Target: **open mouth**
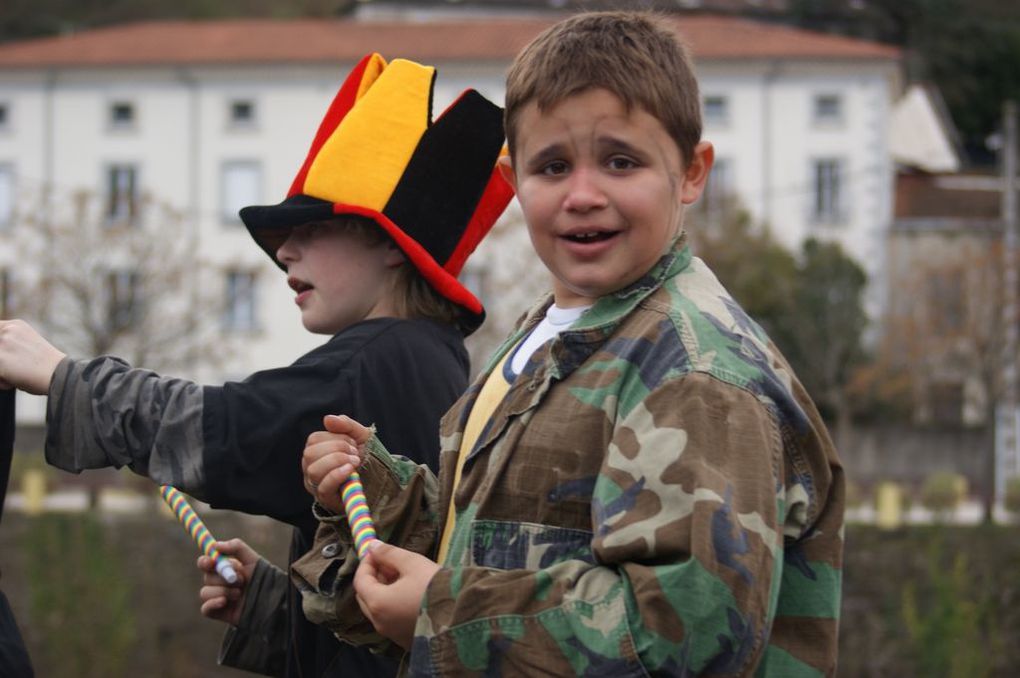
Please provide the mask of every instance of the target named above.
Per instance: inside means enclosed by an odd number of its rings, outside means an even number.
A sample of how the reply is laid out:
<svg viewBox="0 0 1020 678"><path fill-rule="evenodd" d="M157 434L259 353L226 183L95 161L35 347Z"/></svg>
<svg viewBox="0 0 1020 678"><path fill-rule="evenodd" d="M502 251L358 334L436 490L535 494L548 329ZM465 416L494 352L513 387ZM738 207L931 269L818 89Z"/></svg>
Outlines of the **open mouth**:
<svg viewBox="0 0 1020 678"><path fill-rule="evenodd" d="M291 289L299 294L314 289L312 285L296 278L288 278L287 282Z"/></svg>
<svg viewBox="0 0 1020 678"><path fill-rule="evenodd" d="M572 242L584 244L600 242L608 240L617 235L617 231L592 231L590 232L582 232L567 234L562 237Z"/></svg>

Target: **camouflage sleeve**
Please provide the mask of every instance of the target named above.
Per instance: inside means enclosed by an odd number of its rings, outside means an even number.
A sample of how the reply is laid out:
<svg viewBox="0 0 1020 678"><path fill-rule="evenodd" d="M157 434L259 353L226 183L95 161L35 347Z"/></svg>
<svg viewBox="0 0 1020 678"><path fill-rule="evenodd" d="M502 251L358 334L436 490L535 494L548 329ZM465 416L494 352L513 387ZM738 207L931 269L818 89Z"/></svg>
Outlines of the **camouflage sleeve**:
<svg viewBox="0 0 1020 678"><path fill-rule="evenodd" d="M104 356L89 361L64 358L58 366L50 383L47 402L45 456L48 463L63 470L76 473L89 469L126 466L158 483L169 483L201 499L206 499L202 431L203 391L201 386L187 380L163 377L149 370L133 368L119 358Z"/></svg>
<svg viewBox="0 0 1020 678"><path fill-rule="evenodd" d="M759 660L774 610L778 576L782 568L780 523L781 441L775 417L752 393L697 374L665 382L623 412L623 403L593 491L591 553L568 556L524 570L502 570L480 567L442 568L430 582L418 620L411 660L416 675L529 674L572 675L748 675ZM535 526L535 541L547 547L556 537L556 529Z"/></svg>
<svg viewBox="0 0 1020 678"><path fill-rule="evenodd" d="M316 504L315 511L319 524L312 549L291 565L291 579L302 594L302 605L305 616L312 622L325 625L339 638L353 644L367 646L375 651L396 656L402 655L403 651L376 632L356 602L352 584L358 561L346 516L333 514ZM417 464L406 458L390 455L374 435L367 444L369 453L359 470L367 501L373 516L378 535L383 541L425 555L432 555L438 538L438 485L436 477L425 464Z"/></svg>

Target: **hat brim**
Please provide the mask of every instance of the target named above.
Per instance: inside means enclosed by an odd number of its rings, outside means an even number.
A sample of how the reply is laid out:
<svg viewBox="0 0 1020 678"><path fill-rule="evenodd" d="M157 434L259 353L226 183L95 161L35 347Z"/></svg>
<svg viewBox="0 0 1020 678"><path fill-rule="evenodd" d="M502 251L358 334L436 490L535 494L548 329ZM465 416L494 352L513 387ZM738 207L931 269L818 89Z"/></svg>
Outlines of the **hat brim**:
<svg viewBox="0 0 1020 678"><path fill-rule="evenodd" d="M458 325L465 336L474 331L484 321L485 313L480 301L452 275L433 259L430 254L387 217L379 212L351 205L336 204L306 195L296 194L275 205L245 207L240 210L240 217L253 238L281 270L287 269L277 258L276 253L286 240L294 227L308 223L327 220L346 214L368 217L389 234L415 267L439 294L455 304L461 312Z"/></svg>
<svg viewBox="0 0 1020 678"><path fill-rule="evenodd" d="M295 227L303 224L330 219L335 216L332 203L309 196L299 194L294 195L275 205L251 206L242 208L239 213L242 221L255 241L281 269L287 270L276 258L276 252L289 236L291 230Z"/></svg>

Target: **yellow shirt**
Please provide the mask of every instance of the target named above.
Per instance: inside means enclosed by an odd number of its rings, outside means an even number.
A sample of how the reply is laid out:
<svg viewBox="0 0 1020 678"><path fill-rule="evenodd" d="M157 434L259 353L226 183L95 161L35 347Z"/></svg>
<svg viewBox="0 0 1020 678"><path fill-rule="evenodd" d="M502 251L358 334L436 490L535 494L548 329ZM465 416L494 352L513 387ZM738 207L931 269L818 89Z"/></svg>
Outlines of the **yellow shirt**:
<svg viewBox="0 0 1020 678"><path fill-rule="evenodd" d="M504 373L505 362L516 352L510 349L494 367L482 388L473 406L466 425L458 455L448 512L440 543L437 562L441 564L445 561L456 518L453 497L461 479L464 462L477 441L484 427L499 404L508 392L511 385Z"/></svg>

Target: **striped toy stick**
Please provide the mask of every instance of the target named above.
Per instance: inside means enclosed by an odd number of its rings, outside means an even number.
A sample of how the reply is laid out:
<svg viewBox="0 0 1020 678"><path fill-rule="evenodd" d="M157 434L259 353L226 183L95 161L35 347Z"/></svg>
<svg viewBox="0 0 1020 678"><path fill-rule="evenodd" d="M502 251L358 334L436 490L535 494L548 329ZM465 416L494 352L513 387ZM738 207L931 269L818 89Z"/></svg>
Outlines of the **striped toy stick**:
<svg viewBox="0 0 1020 678"><path fill-rule="evenodd" d="M368 507L360 477L357 472L352 472L341 490L341 495L354 541L358 557L363 559L367 553L372 542L377 541L377 537L372 517Z"/></svg>
<svg viewBox="0 0 1020 678"><path fill-rule="evenodd" d="M161 496L173 511L178 519L196 542L201 552L214 560L217 573L230 584L236 583L239 577L227 558L218 552L213 545L215 540L204 524L181 493L175 488L169 485L160 485Z"/></svg>

